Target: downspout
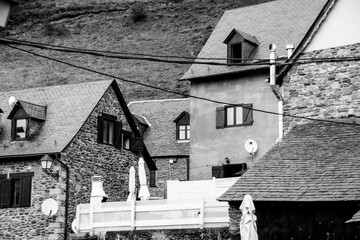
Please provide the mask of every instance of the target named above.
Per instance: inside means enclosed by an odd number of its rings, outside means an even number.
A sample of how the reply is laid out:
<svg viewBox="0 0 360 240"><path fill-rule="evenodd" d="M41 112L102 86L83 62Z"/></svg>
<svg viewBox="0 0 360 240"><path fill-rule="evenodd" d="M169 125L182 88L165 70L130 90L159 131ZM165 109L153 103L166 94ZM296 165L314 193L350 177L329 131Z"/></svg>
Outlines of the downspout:
<svg viewBox="0 0 360 240"><path fill-rule="evenodd" d="M276 81L276 45L274 44L270 44L269 48L270 52L270 87L275 96L278 100L278 119L279 135L277 141L281 140L283 136L283 103L282 92L277 88L275 83Z"/></svg>
<svg viewBox="0 0 360 240"><path fill-rule="evenodd" d="M56 156L56 160L66 169L66 191L65 208L65 223L64 236L64 240L67 240L68 238L68 221L69 203L69 184L70 174L69 167L63 162L58 158ZM61 159L61 155L60 153L60 157Z"/></svg>
<svg viewBox="0 0 360 240"><path fill-rule="evenodd" d="M279 116L278 120L279 130L279 136L277 140L278 141L282 139L283 135L283 113L284 115L283 108L283 99L282 94L283 96L283 90L281 89L279 90L276 86L276 48L275 44L270 44L269 48L270 52L270 86L272 91L278 100L278 116ZM287 58L289 59L293 53L294 47L292 44L287 44L289 45L286 45L287 54Z"/></svg>

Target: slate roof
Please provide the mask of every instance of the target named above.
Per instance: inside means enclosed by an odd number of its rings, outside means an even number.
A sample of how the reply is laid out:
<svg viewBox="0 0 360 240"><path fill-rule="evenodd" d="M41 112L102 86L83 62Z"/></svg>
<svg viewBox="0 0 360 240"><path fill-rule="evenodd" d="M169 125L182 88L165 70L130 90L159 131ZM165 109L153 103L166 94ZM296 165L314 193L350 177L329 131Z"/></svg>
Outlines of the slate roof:
<svg viewBox="0 0 360 240"><path fill-rule="evenodd" d="M244 174L240 177L238 181L223 194L219 199L223 201L241 201L246 193L250 193L254 200L261 201L360 201L360 126L346 125L333 123L315 122L306 124L297 125L279 142L271 149Z"/></svg>
<svg viewBox="0 0 360 240"><path fill-rule="evenodd" d="M9 96L13 96L23 104L23 101L34 104L47 107L45 124L39 129L37 134L33 135L30 141L11 141L11 121L7 119L3 119L3 131L0 135L0 157L7 156L26 155L46 153L52 153L61 152L73 138L92 111L111 83L113 81L98 81L79 84L70 84L37 88L32 88L23 90L7 92L0 92L0 103L6 117L13 108L8 103Z"/></svg>
<svg viewBox="0 0 360 240"><path fill-rule="evenodd" d="M170 99L158 100L138 101L130 102L128 106L131 112L136 115L145 117L150 125L145 132L144 137L144 141L151 156L154 157L174 156L178 155L187 156L189 155L189 142L176 142L176 125L173 121L184 111L190 112L190 101L187 97L186 99Z"/></svg>
<svg viewBox="0 0 360 240"><path fill-rule="evenodd" d="M355 222L360 222L360 211L358 211L358 212L354 214L352 218L350 220L346 221L346 223Z"/></svg>
<svg viewBox="0 0 360 240"><path fill-rule="evenodd" d="M31 103L24 101L18 101L17 106L22 106L22 107L28 115L29 115L33 118L35 118L39 120L45 120L46 118L46 106L43 106ZM12 112L9 114L8 119L11 119L13 114L15 113L17 108L13 108Z"/></svg>
<svg viewBox="0 0 360 240"><path fill-rule="evenodd" d="M277 56L287 56L285 45L292 44L296 48L305 36L307 32L319 15L328 0L279 0L274 1L226 11L223 15L212 33L197 57L202 58L227 58L227 45L223 43L232 30L236 29L256 38L260 44L254 50L251 56L254 59L269 59L269 44L274 43L277 47ZM265 67L263 66L221 66L193 64L187 72L182 77L183 80L193 80L207 76L213 76L230 73L250 70L254 70ZM226 60L216 60L216 62L226 63ZM195 61L202 61L198 59Z"/></svg>

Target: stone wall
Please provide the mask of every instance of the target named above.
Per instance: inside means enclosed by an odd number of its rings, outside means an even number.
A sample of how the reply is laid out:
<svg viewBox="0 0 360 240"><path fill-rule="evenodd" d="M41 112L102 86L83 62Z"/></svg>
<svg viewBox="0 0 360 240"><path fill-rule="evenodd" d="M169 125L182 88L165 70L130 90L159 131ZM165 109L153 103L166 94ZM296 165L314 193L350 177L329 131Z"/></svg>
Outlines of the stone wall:
<svg viewBox="0 0 360 240"><path fill-rule="evenodd" d="M64 227L65 211L64 213L65 205L64 206L65 194L63 190L65 188L65 181L64 174L62 174L58 181L44 172L41 167L40 160L31 160L27 161L0 161L0 174L15 173L33 172L31 198L31 207L5 208L0 208L0 239L30 239L34 240L53 239L63 239ZM41 209L41 205L44 200L49 198L54 198L59 204L59 212L55 215L51 217L46 216ZM62 172L63 168L59 171Z"/></svg>
<svg viewBox="0 0 360 240"><path fill-rule="evenodd" d="M138 155L128 150L123 149L119 150L112 146L97 143L97 116L106 113L116 116L123 122L123 129L130 131L130 128L120 105L112 88L110 88L103 97L73 140L68 146L64 152L63 159L70 168L70 178L69 219L69 225L74 220L76 211L76 206L81 203L89 203L91 190L91 176L96 175L104 176L104 191L109 197L108 201L122 201L126 200L128 192L128 180L130 167L133 166L137 169ZM136 170L136 179L138 183L138 173Z"/></svg>
<svg viewBox="0 0 360 240"><path fill-rule="evenodd" d="M128 150L123 149L119 150L112 146L97 143L97 116L104 112L105 113L117 116L122 122L125 129L130 130L129 126L113 89L110 87L76 135L61 154L61 161L65 163L69 168L69 198L68 233L71 233L71 224L75 217L76 210L76 206L81 203L89 203L91 191L91 177L95 175L101 175L104 179L104 188L105 192L109 197L108 201L115 201L126 200L128 189L128 179L130 166L134 166L137 170L138 155ZM35 172L32 181L31 206L29 207L0 209L0 239L8 239L57 240L64 239L65 216L66 186L67 175L66 170L56 161L54 168L60 168L60 178L57 180L43 172L40 163L40 159L29 161L0 161L0 174L20 172ZM59 210L57 214L49 218L42 213L41 208L42 202L48 198L53 198L59 203ZM136 170L136 179L138 179L138 175Z"/></svg>
<svg viewBox="0 0 360 240"><path fill-rule="evenodd" d="M159 197L166 198L166 190L167 192L166 183L167 180L178 180L183 181L188 180L188 158L184 157L163 157L161 158L152 158L156 163L158 169L156 172L156 187L150 187L150 192L151 196L155 197ZM173 160L173 163L170 163L170 160Z"/></svg>
<svg viewBox="0 0 360 240"><path fill-rule="evenodd" d="M284 112L287 114L315 118L327 119L342 118L354 115L360 118L360 65L358 61L343 61L339 62L324 62L295 65L288 74L288 80L283 83L284 97ZM317 59L322 58L357 57L360 55L360 43L357 44L309 52L301 55L300 58L313 58ZM286 117L284 127L286 131L292 126L297 123L304 120Z"/></svg>

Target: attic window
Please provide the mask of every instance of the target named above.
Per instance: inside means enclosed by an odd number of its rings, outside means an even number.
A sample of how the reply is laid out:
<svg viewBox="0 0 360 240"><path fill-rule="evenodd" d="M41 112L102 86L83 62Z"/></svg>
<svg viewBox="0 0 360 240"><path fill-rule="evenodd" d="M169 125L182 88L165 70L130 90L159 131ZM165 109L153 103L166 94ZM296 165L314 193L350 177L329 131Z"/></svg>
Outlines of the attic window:
<svg viewBox="0 0 360 240"><path fill-rule="evenodd" d="M27 119L16 119L15 122L15 138L16 140L25 139L27 137L28 133L27 129L28 123Z"/></svg>
<svg viewBox="0 0 360 240"><path fill-rule="evenodd" d="M259 44L259 43L255 37L241 31L234 29L233 29L227 37L224 42L227 46L227 58L228 58L227 62L228 64L241 63L251 56L252 53Z"/></svg>
<svg viewBox="0 0 360 240"><path fill-rule="evenodd" d="M11 135L12 140L26 140L34 133L44 124L46 117L46 111L47 107L27 102L21 100L16 102L13 108L8 117L8 119L12 120L12 124Z"/></svg>
<svg viewBox="0 0 360 240"><path fill-rule="evenodd" d="M188 112L185 111L181 113L174 121L176 124L176 140L189 140L190 138L190 116Z"/></svg>

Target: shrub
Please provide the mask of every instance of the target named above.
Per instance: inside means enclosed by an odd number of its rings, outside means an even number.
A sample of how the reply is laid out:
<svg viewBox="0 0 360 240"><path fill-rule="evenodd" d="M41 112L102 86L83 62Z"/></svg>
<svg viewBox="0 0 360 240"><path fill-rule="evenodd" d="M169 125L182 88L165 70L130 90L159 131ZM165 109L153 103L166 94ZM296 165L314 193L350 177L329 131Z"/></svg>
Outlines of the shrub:
<svg viewBox="0 0 360 240"><path fill-rule="evenodd" d="M143 4L141 3L136 3L132 6L131 11L131 17L134 22L140 21L146 18L147 17L147 13L145 9Z"/></svg>
<svg viewBox="0 0 360 240"><path fill-rule="evenodd" d="M152 235L151 239L154 240L169 240L169 239L166 234L162 231L158 232L153 232Z"/></svg>
<svg viewBox="0 0 360 240"><path fill-rule="evenodd" d="M64 24L56 24L46 23L44 26L44 34L47 36L52 36L59 37L66 36L69 32L69 31Z"/></svg>

